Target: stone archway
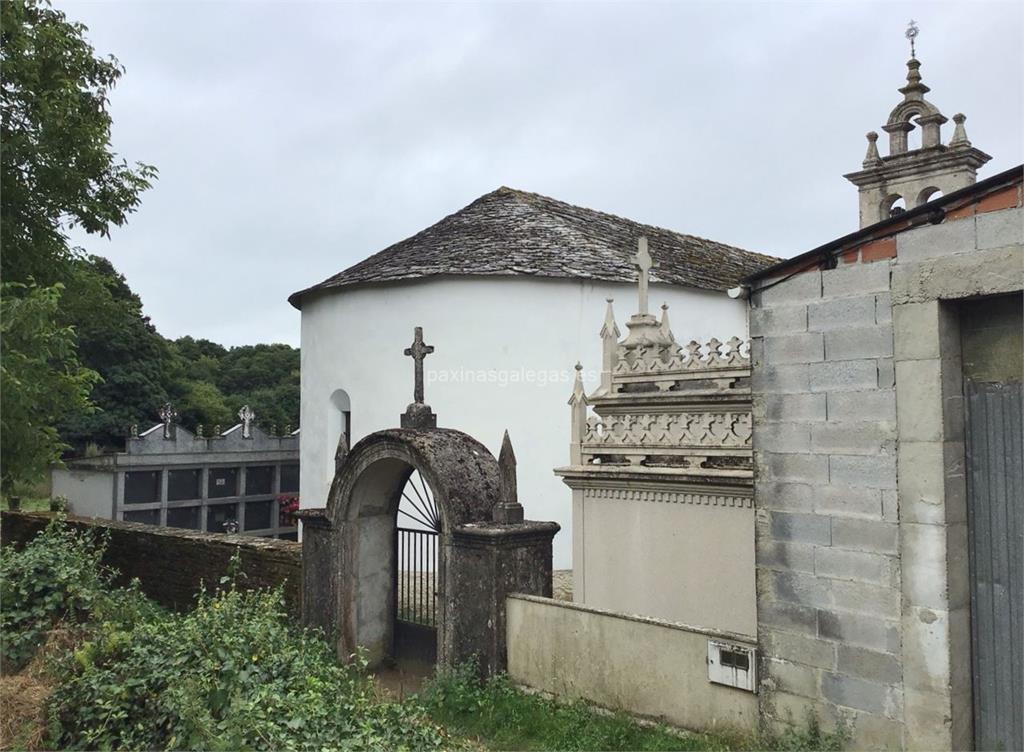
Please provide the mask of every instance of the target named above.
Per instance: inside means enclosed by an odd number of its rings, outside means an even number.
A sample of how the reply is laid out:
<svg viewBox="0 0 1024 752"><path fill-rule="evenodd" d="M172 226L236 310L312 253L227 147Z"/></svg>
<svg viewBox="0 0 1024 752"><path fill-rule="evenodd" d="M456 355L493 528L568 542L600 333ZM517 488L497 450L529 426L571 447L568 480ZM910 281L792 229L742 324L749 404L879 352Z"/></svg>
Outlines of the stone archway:
<svg viewBox="0 0 1024 752"><path fill-rule="evenodd" d="M476 438L457 430L436 427L436 417L422 399L422 357L434 349L424 345L418 327L413 347L407 350L417 361L415 398L402 417L402 428L379 431L362 438L349 452L343 436L335 460L335 474L325 508L300 511L303 526L303 622L323 628L336 642L338 654L344 658L363 648L372 666L394 653L397 562L393 543L400 497L407 480L415 470L429 485L440 516L438 546L437 665L450 667L475 656L485 675L505 668L505 598L510 592L551 596L552 540L560 527L554 522L525 522L516 496L515 463L507 433L499 462Z"/></svg>
<svg viewBox="0 0 1024 752"><path fill-rule="evenodd" d="M499 475L497 462L487 448L465 433L449 429L395 429L374 433L356 444L337 474L325 514L337 536L337 555L340 561L336 617L340 651L347 654L362 646L372 664L394 653L395 556L392 543L401 491L414 469L430 486L441 517L438 565L437 654L439 663L448 663L453 634L452 600L445 596L455 587L448 582L453 529L468 524L488 523L499 498Z"/></svg>

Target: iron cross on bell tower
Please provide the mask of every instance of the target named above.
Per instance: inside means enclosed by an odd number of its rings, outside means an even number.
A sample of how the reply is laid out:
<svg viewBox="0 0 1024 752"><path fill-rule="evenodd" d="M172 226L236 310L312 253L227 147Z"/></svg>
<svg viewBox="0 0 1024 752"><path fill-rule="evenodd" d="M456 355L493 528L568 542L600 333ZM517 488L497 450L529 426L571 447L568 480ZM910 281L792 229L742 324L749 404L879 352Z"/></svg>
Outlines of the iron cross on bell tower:
<svg viewBox="0 0 1024 752"><path fill-rule="evenodd" d="M414 328L414 340L411 346L404 350L404 354L413 358L414 362L414 402L408 405L406 411L401 416L400 427L417 429L436 428L436 416L428 405L424 403L424 386L423 361L426 355L433 353L435 348L424 343L422 326Z"/></svg>

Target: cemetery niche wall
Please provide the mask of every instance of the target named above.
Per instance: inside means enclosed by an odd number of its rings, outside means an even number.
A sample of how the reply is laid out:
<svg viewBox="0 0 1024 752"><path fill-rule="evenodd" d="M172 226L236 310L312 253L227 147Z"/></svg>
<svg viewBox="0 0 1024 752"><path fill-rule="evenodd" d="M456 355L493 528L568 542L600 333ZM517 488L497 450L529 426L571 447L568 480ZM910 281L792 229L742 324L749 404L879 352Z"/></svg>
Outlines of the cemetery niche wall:
<svg viewBox="0 0 1024 752"><path fill-rule="evenodd" d="M372 666L391 659L426 658L448 668L475 657L485 676L505 670L505 597L512 592L551 596L552 540L560 527L555 523L526 521L516 493L515 459L506 433L499 462L481 442L459 430L437 427L437 417L424 401L422 362L433 348L423 343L421 328L416 327L414 344L405 352L415 361L414 400L401 417L401 427L371 433L349 449L342 435L335 458L336 471L325 509L304 509L298 513L303 523L304 620L335 636L339 657L348 657L361 648ZM399 527L399 516L413 492L414 488L423 525L419 530ZM420 547L413 561L403 549L403 531L434 536L433 546Z"/></svg>
<svg viewBox="0 0 1024 752"><path fill-rule="evenodd" d="M298 507L299 483L299 430L265 431L256 424L254 411L246 404L239 412L239 423L223 431L216 425L208 435L200 424L195 433L177 424L178 414L170 403L159 409L160 422L141 432L132 425L124 451L73 460L51 470L52 495L68 499L69 512L78 516L100 518L217 533L235 533L297 541L298 528L292 512Z"/></svg>

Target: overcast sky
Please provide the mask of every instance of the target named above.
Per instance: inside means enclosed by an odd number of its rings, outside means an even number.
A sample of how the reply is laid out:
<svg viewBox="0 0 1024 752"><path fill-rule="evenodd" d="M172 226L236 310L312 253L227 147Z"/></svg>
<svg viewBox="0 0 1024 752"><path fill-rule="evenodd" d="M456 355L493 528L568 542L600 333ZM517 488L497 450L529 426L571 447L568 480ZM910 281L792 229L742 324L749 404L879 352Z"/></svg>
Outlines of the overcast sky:
<svg viewBox="0 0 1024 752"><path fill-rule="evenodd" d="M161 175L125 228L115 229L111 240L87 238L83 246L112 260L142 299L157 328L169 338L189 334L230 345L276 341L299 344L299 316L285 298L505 185L778 256L792 256L857 228L857 192L841 175L860 168L867 130L880 130L906 77L905 23L914 17L921 29L917 50L930 99L949 117L962 110L972 143L993 156L982 178L1022 162L1022 35L1024 4L987 2L919 3L436 3L57 2L57 7L86 25L97 52L115 54L128 70L112 97L115 150L127 158L155 164Z"/></svg>

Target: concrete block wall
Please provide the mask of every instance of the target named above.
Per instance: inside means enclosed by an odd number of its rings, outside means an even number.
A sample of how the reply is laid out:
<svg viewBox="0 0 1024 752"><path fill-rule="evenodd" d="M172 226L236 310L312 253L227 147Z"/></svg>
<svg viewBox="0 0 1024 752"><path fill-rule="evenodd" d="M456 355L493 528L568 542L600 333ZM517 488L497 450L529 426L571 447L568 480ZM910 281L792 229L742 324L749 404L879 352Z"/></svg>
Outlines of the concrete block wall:
<svg viewBox="0 0 1024 752"><path fill-rule="evenodd" d="M804 268L789 279L752 294L750 316L753 370L758 637L762 653L760 714L769 726L800 720L809 709L830 725L843 718L853 722L855 748L964 749L972 746L970 583L966 503L964 410L959 301L1024 289L1024 195L1019 184L948 209L942 222L896 229L891 237L864 240L840 252L834 269Z"/></svg>
<svg viewBox="0 0 1024 752"><path fill-rule="evenodd" d="M750 313L753 367L758 636L762 651L761 718L771 725L803 721L809 709L829 726L844 718L853 722L857 747L900 747L903 733L900 579L896 446L897 420L889 258L868 264L842 265L832 270L808 270L754 297Z"/></svg>
<svg viewBox="0 0 1024 752"><path fill-rule="evenodd" d="M1024 215L1019 188L992 197L940 223L912 229L897 236L897 256L891 270L897 393L898 451L898 497L900 520L903 679L906 746L924 749L964 749L972 747L971 632L963 374L959 301L966 298L1018 291L1024 287Z"/></svg>

